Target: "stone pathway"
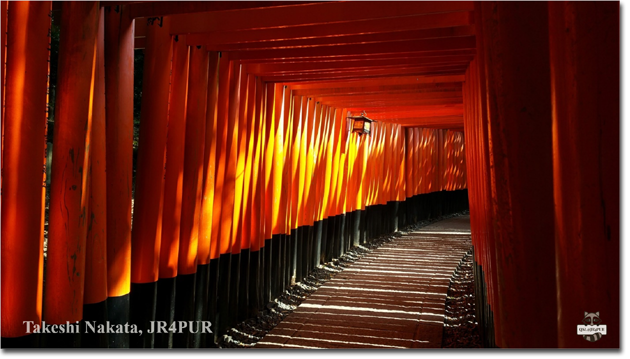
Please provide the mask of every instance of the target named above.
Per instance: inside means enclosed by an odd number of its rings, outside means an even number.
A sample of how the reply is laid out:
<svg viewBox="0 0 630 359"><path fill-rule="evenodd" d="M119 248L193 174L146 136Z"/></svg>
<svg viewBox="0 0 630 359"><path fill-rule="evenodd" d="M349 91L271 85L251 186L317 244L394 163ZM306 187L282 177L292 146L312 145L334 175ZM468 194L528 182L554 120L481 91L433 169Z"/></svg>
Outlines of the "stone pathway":
<svg viewBox="0 0 630 359"><path fill-rule="evenodd" d="M406 234L366 255L322 286L260 341L254 348L441 348L446 296L450 279L459 262L471 246L469 216L459 216L435 223L415 232Z"/></svg>

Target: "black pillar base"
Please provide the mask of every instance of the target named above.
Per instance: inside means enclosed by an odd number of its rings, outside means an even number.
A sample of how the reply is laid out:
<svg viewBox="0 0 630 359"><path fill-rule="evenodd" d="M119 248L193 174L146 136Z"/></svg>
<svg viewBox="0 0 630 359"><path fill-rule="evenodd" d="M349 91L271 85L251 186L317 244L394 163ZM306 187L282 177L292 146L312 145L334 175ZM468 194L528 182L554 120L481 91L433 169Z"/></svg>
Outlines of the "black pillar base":
<svg viewBox="0 0 630 359"><path fill-rule="evenodd" d="M345 213L338 216L338 234L335 241L335 249L334 256L337 258L341 257L345 252L346 247L347 229L346 223L347 221L347 216Z"/></svg>
<svg viewBox="0 0 630 359"><path fill-rule="evenodd" d="M217 291L218 295L217 302L217 311L215 319L213 323L216 341L225 333L228 328L229 318L229 299L230 259L231 253L220 254L219 260L218 283L218 287Z"/></svg>
<svg viewBox="0 0 630 359"><path fill-rule="evenodd" d="M248 283L251 278L249 278L250 270L249 272L250 260L250 256L251 254L249 249L242 249L240 254L239 275L238 305L237 314L237 322L241 322L249 318L249 311L248 307L249 297Z"/></svg>
<svg viewBox="0 0 630 359"><path fill-rule="evenodd" d="M193 321L195 314L195 306L194 308L196 277L196 273L191 274L179 274L177 278L177 287L175 305L175 321ZM190 346L190 333L187 329L182 332L177 332L173 334L173 348L186 348Z"/></svg>
<svg viewBox="0 0 630 359"><path fill-rule="evenodd" d="M352 247L356 247L360 245L361 243L361 237L362 233L361 228L361 220L363 216L362 214L363 210L358 209L353 212L353 219L351 232L352 236Z"/></svg>
<svg viewBox="0 0 630 359"><path fill-rule="evenodd" d="M166 327L169 328L174 321L175 311L176 276L172 278L160 278L157 283L157 288L156 321L161 321L166 323ZM172 332L168 331L167 333L155 333L154 346L156 348L172 348L173 342L173 337Z"/></svg>
<svg viewBox="0 0 630 359"><path fill-rule="evenodd" d="M317 268L319 266L321 258L321 248L324 225L323 221L315 221L314 224L314 240L312 244L312 264L313 268Z"/></svg>
<svg viewBox="0 0 630 359"><path fill-rule="evenodd" d="M157 282L149 283L131 283L130 310L130 316L131 324L135 324L138 329L142 331L142 335L136 334L130 334L130 346L133 348L153 348L154 344L154 335L149 332L151 322L155 321L156 302L157 292Z"/></svg>
<svg viewBox="0 0 630 359"><path fill-rule="evenodd" d="M248 292L247 313L248 317L251 318L256 317L262 307L260 294L262 291L260 279L261 265L261 257L263 249L262 247L259 251L249 251L249 268L247 287Z"/></svg>
<svg viewBox="0 0 630 359"><path fill-rule="evenodd" d="M289 258L290 262L289 284L290 286L298 282L297 278L298 276L298 253L301 249L301 240L300 235L301 231L297 228L291 230L290 241L290 246L291 250Z"/></svg>
<svg viewBox="0 0 630 359"><path fill-rule="evenodd" d="M2 349L23 348L36 348L40 347L41 335L39 334L30 334L25 336L10 338L6 337L2 337L0 344Z"/></svg>
<svg viewBox="0 0 630 359"><path fill-rule="evenodd" d="M108 333L99 333L93 329L98 328L98 325L106 325L107 319L107 301L106 299L101 302L90 304L84 304L83 309L83 319L81 322L81 331L82 335L81 342L83 348L108 348ZM91 323L87 326L86 322Z"/></svg>
<svg viewBox="0 0 630 359"><path fill-rule="evenodd" d="M238 321L239 282L240 278L240 263L241 257L240 253L236 254L232 253L230 257L230 264L229 287L229 307L227 327L223 329L228 330L236 325Z"/></svg>
<svg viewBox="0 0 630 359"><path fill-rule="evenodd" d="M218 299L219 263L219 258L210 259L209 267L208 294L208 311L206 319L211 322L213 334L206 334L205 347L217 347L218 337L216 323Z"/></svg>
<svg viewBox="0 0 630 359"><path fill-rule="evenodd" d="M201 322L206 320L208 309L208 287L210 264L199 264L197 267L195 289L195 301L194 303L195 307L194 320L196 321L195 325L202 326ZM191 338L190 347L195 348L205 347L206 333L202 333L202 330L199 330L195 333L191 333Z"/></svg>
<svg viewBox="0 0 630 359"><path fill-rule="evenodd" d="M74 333L58 333L42 334L42 347L47 348L81 348L81 330L79 325L79 329ZM49 325L51 323L46 323Z"/></svg>
<svg viewBox="0 0 630 359"><path fill-rule="evenodd" d="M272 235L271 246L272 252L270 260L271 272L271 294L270 301L273 301L274 298L278 297L282 290L282 275L281 275L283 266L282 259L282 239L283 235L279 234Z"/></svg>
<svg viewBox="0 0 630 359"><path fill-rule="evenodd" d="M123 325L129 323L130 301L130 294L124 294L126 295L115 297L109 297L107 300L108 314L108 318L111 325ZM109 348L130 348L129 333L109 333Z"/></svg>
<svg viewBox="0 0 630 359"><path fill-rule="evenodd" d="M292 251L291 244L291 234L284 234L282 238L283 238L283 247L282 256L283 260L282 281L283 284L281 294L291 285L291 261L292 263L291 256Z"/></svg>
<svg viewBox="0 0 630 359"><path fill-rule="evenodd" d="M273 239L265 239L264 256L263 274L264 280L264 296L263 305L265 305L272 300L272 275L273 271L272 268L273 246Z"/></svg>
<svg viewBox="0 0 630 359"><path fill-rule="evenodd" d="M307 225L306 240L305 244L306 248L305 253L303 259L305 263L306 272L305 275L307 275L313 268L313 244L315 241L315 227L312 225L308 226Z"/></svg>
<svg viewBox="0 0 630 359"><path fill-rule="evenodd" d="M333 260L334 256L335 238L336 240L338 226L337 221L337 216L331 216L327 218L328 224L327 236L325 252L325 262L330 262Z"/></svg>

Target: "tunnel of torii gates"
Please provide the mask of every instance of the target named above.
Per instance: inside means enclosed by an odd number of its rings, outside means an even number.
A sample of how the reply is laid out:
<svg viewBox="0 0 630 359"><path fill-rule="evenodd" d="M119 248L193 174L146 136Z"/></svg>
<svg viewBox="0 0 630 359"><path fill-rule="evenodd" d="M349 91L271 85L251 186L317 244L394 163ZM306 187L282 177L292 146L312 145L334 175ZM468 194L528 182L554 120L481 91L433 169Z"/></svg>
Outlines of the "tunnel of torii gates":
<svg viewBox="0 0 630 359"><path fill-rule="evenodd" d="M476 315L486 347L619 347L619 2L387 2L181 2L2 2L3 115L2 120L2 346L74 346L145 347L212 347L228 328L254 315L314 267L374 238L422 220L470 208L476 279ZM61 17L50 187L45 186L47 114L51 10ZM27 334L25 322L53 324L82 321L136 324L145 334ZM134 49L145 49L137 173L133 185L133 95ZM210 320L214 334L147 335L149 320ZM608 334L591 343L575 332L587 312L598 312ZM350 118L364 112L374 121L370 135L353 133ZM50 195L46 257L44 253L45 191Z"/></svg>

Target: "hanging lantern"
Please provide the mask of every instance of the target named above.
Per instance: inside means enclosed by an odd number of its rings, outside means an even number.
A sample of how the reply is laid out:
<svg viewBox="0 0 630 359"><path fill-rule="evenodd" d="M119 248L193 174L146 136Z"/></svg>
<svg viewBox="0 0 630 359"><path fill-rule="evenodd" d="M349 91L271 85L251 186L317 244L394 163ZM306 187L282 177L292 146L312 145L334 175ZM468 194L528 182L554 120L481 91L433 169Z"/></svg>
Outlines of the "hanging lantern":
<svg viewBox="0 0 630 359"><path fill-rule="evenodd" d="M365 112L363 112L358 116L354 116L348 117L353 120L352 131L353 133L357 133L360 135L367 134L369 135L371 131L371 123L375 121L368 118Z"/></svg>

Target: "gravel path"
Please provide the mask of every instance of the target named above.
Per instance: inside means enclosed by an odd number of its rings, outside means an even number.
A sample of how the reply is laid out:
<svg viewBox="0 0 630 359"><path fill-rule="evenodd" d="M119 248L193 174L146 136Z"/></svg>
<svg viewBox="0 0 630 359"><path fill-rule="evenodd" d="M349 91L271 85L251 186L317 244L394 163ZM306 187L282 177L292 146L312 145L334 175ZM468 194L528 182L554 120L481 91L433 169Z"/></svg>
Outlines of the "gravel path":
<svg viewBox="0 0 630 359"><path fill-rule="evenodd" d="M483 348L478 331L478 324L475 317L475 304L472 249L466 253L451 279L446 304L442 348Z"/></svg>

